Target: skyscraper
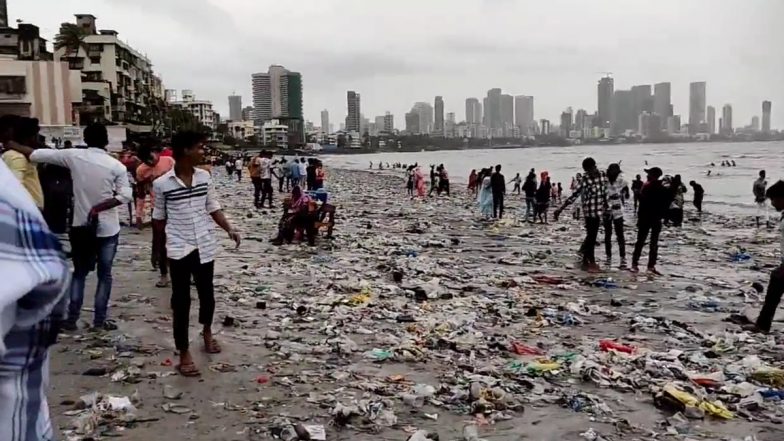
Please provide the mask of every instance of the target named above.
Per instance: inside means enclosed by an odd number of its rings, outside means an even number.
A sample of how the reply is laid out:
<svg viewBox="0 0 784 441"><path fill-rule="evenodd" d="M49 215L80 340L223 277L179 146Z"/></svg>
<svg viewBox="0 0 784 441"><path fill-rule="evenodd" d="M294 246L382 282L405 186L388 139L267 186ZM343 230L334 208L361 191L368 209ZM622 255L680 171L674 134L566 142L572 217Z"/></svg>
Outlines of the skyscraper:
<svg viewBox="0 0 784 441"><path fill-rule="evenodd" d="M571 107L569 107L561 114L560 121L560 133L562 137L569 137L570 131L572 130L573 120L573 112Z"/></svg>
<svg viewBox="0 0 784 441"><path fill-rule="evenodd" d="M418 113L412 110L411 112L405 114L405 123L406 131L410 134L420 134L419 125L419 117Z"/></svg>
<svg viewBox="0 0 784 441"><path fill-rule="evenodd" d="M488 91L484 110L485 114L485 125L492 129L498 129L502 128L501 109L501 96L502 92L500 88L493 88Z"/></svg>
<svg viewBox="0 0 784 441"><path fill-rule="evenodd" d="M754 131L759 131L760 129L760 120L759 116L753 116L751 120L751 129Z"/></svg>
<svg viewBox="0 0 784 441"><path fill-rule="evenodd" d="M519 128L522 135L534 135L532 128L534 124L534 96L515 96L515 123Z"/></svg>
<svg viewBox="0 0 784 441"><path fill-rule="evenodd" d="M721 133L725 135L730 135L734 132L733 125L732 108L731 104L724 104L722 111L722 119L723 123L721 127Z"/></svg>
<svg viewBox="0 0 784 441"><path fill-rule="evenodd" d="M425 102L418 102L414 104L411 112L417 114L419 119L418 124L419 134L429 134L433 131L434 111L433 106Z"/></svg>
<svg viewBox="0 0 784 441"><path fill-rule="evenodd" d="M714 106L707 106L707 113L706 122L708 129L708 134L716 134L716 114Z"/></svg>
<svg viewBox="0 0 784 441"><path fill-rule="evenodd" d="M271 65L267 73L257 73L252 75L253 109L254 125L261 127L267 121L274 119L280 119L282 123L288 126L289 145L297 145L304 142L303 97L302 77L300 73L290 71L280 65Z"/></svg>
<svg viewBox="0 0 784 441"><path fill-rule="evenodd" d="M242 101L241 96L235 95L231 95L228 97L229 109L229 119L232 121L242 121Z"/></svg>
<svg viewBox="0 0 784 441"><path fill-rule="evenodd" d="M354 131L359 132L361 123L360 114L361 110L360 101L360 94L353 91L347 91L347 114L345 126L345 131Z"/></svg>
<svg viewBox="0 0 784 441"><path fill-rule="evenodd" d="M612 110L610 119L611 123L610 127L613 134L618 135L624 134L628 130L638 130L638 116L635 116L634 111L632 93L630 90L616 90L613 94L611 105Z"/></svg>
<svg viewBox="0 0 784 441"><path fill-rule="evenodd" d="M436 136L444 136L444 104L442 96L436 96L434 105L435 111L435 120L433 132Z"/></svg>
<svg viewBox="0 0 784 441"><path fill-rule="evenodd" d="M638 85L631 88L632 100L632 106L634 118L637 120L640 114L644 112L653 113L653 99L651 93L651 85Z"/></svg>
<svg viewBox="0 0 784 441"><path fill-rule="evenodd" d="M706 82L692 82L690 85L689 112L689 134L695 134L699 132L701 124L706 122L705 114L706 110Z"/></svg>
<svg viewBox="0 0 784 441"><path fill-rule="evenodd" d="M254 111L253 106L246 106L246 107L242 109L242 111L241 116L243 121L252 121L253 119L253 113Z"/></svg>
<svg viewBox="0 0 784 441"><path fill-rule="evenodd" d="M482 106L477 98L467 98L466 101L466 124L482 124Z"/></svg>
<svg viewBox="0 0 784 441"><path fill-rule="evenodd" d="M614 90L614 81L612 77L607 76L600 79L598 83L597 90L598 105L597 106L597 114L601 127L610 127L612 112L612 105Z"/></svg>
<svg viewBox="0 0 784 441"><path fill-rule="evenodd" d="M771 115L772 105L771 101L762 101L762 133L769 133L771 129Z"/></svg>
<svg viewBox="0 0 784 441"><path fill-rule="evenodd" d="M328 110L325 109L321 111L321 128L323 133L329 134L329 114Z"/></svg>
<svg viewBox="0 0 784 441"><path fill-rule="evenodd" d="M501 128L505 130L509 130L513 128L514 124L514 100L513 96L506 94L501 94L501 110L500 114L501 120ZM504 136L510 136L507 132Z"/></svg>
<svg viewBox="0 0 784 441"><path fill-rule="evenodd" d="M390 112L386 112L384 116L383 125L383 131L387 133L393 133L394 131L394 117Z"/></svg>
<svg viewBox="0 0 784 441"><path fill-rule="evenodd" d="M653 112L660 116L665 125L668 117L672 116L671 93L671 84L668 82L654 84Z"/></svg>

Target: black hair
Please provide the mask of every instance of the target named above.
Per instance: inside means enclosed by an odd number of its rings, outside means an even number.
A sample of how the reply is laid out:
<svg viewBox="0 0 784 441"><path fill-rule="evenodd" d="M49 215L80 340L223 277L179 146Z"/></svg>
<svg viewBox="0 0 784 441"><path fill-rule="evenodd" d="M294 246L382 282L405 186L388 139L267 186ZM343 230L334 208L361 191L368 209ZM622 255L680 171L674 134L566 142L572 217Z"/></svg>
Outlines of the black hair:
<svg viewBox="0 0 784 441"><path fill-rule="evenodd" d="M0 116L0 131L3 131L15 128L17 124L21 117L15 115L8 114Z"/></svg>
<svg viewBox="0 0 784 441"><path fill-rule="evenodd" d="M594 159L590 157L588 157L583 160L582 164L583 170L588 171L592 169L596 166L596 163Z"/></svg>
<svg viewBox="0 0 784 441"><path fill-rule="evenodd" d="M766 192L766 198L784 198L784 181L780 180L774 184L769 187Z"/></svg>
<svg viewBox="0 0 784 441"><path fill-rule="evenodd" d="M172 136L172 151L174 159L181 158L185 155L185 150L193 148L196 145L203 140L203 134L193 131L181 131Z"/></svg>
<svg viewBox="0 0 784 441"><path fill-rule="evenodd" d="M147 143L143 143L137 150L137 156L141 161L146 162L152 159L152 150L153 152L152 146L148 145Z"/></svg>
<svg viewBox="0 0 784 441"><path fill-rule="evenodd" d="M13 136L14 140L20 143L24 143L34 136L35 138L35 142L38 142L38 135L40 128L38 119L25 117L20 117L15 123ZM38 145L28 145L28 147L34 148Z"/></svg>
<svg viewBox="0 0 784 441"><path fill-rule="evenodd" d="M92 147L105 148L109 144L108 137L108 133L106 127L102 124L96 122L85 127L83 134L84 140L88 147Z"/></svg>

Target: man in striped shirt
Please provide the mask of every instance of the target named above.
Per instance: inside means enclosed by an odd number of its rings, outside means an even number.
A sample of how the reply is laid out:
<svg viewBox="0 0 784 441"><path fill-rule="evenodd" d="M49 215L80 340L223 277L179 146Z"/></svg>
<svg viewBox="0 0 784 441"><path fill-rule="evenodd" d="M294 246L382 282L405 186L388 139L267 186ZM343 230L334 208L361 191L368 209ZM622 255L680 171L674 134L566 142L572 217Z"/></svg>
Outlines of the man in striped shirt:
<svg viewBox="0 0 784 441"><path fill-rule="evenodd" d="M175 343L181 360L176 369L184 376L192 377L200 375L189 350L190 281L193 275L200 302L199 321L203 326L203 336L206 353L218 353L222 350L212 334L211 327L215 306L213 281L214 261L218 245L212 230L213 221L219 225L239 247L241 238L225 217L215 196L210 174L196 166L201 163L204 152L203 136L195 132L180 132L172 138L172 147L175 164L173 169L153 182L154 207L153 212L153 229L166 232L155 236L161 238L165 237L172 289L173 331Z"/></svg>

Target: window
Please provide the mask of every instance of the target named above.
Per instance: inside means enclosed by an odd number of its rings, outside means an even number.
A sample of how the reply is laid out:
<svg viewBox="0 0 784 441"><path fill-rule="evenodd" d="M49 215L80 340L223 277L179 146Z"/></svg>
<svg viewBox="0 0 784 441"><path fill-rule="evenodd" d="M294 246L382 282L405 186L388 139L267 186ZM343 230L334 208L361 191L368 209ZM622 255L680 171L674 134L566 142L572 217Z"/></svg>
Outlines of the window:
<svg viewBox="0 0 784 441"><path fill-rule="evenodd" d="M90 59L91 63L94 64L100 64L101 62L101 56L91 56Z"/></svg>

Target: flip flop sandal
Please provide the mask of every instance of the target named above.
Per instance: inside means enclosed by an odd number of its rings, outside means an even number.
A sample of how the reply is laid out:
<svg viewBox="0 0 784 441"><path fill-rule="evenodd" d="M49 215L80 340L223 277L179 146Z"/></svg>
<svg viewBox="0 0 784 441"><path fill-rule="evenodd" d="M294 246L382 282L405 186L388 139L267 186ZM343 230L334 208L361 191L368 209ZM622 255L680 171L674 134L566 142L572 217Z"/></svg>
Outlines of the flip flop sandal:
<svg viewBox="0 0 784 441"><path fill-rule="evenodd" d="M207 341L205 341L205 344L204 349L206 353L211 354L216 354L221 353L222 350L220 346L215 338L211 338Z"/></svg>
<svg viewBox="0 0 784 441"><path fill-rule="evenodd" d="M194 363L190 363L186 364L180 364L176 365L175 369L176 369L178 373L185 377L198 377L201 375L200 371L196 367Z"/></svg>

